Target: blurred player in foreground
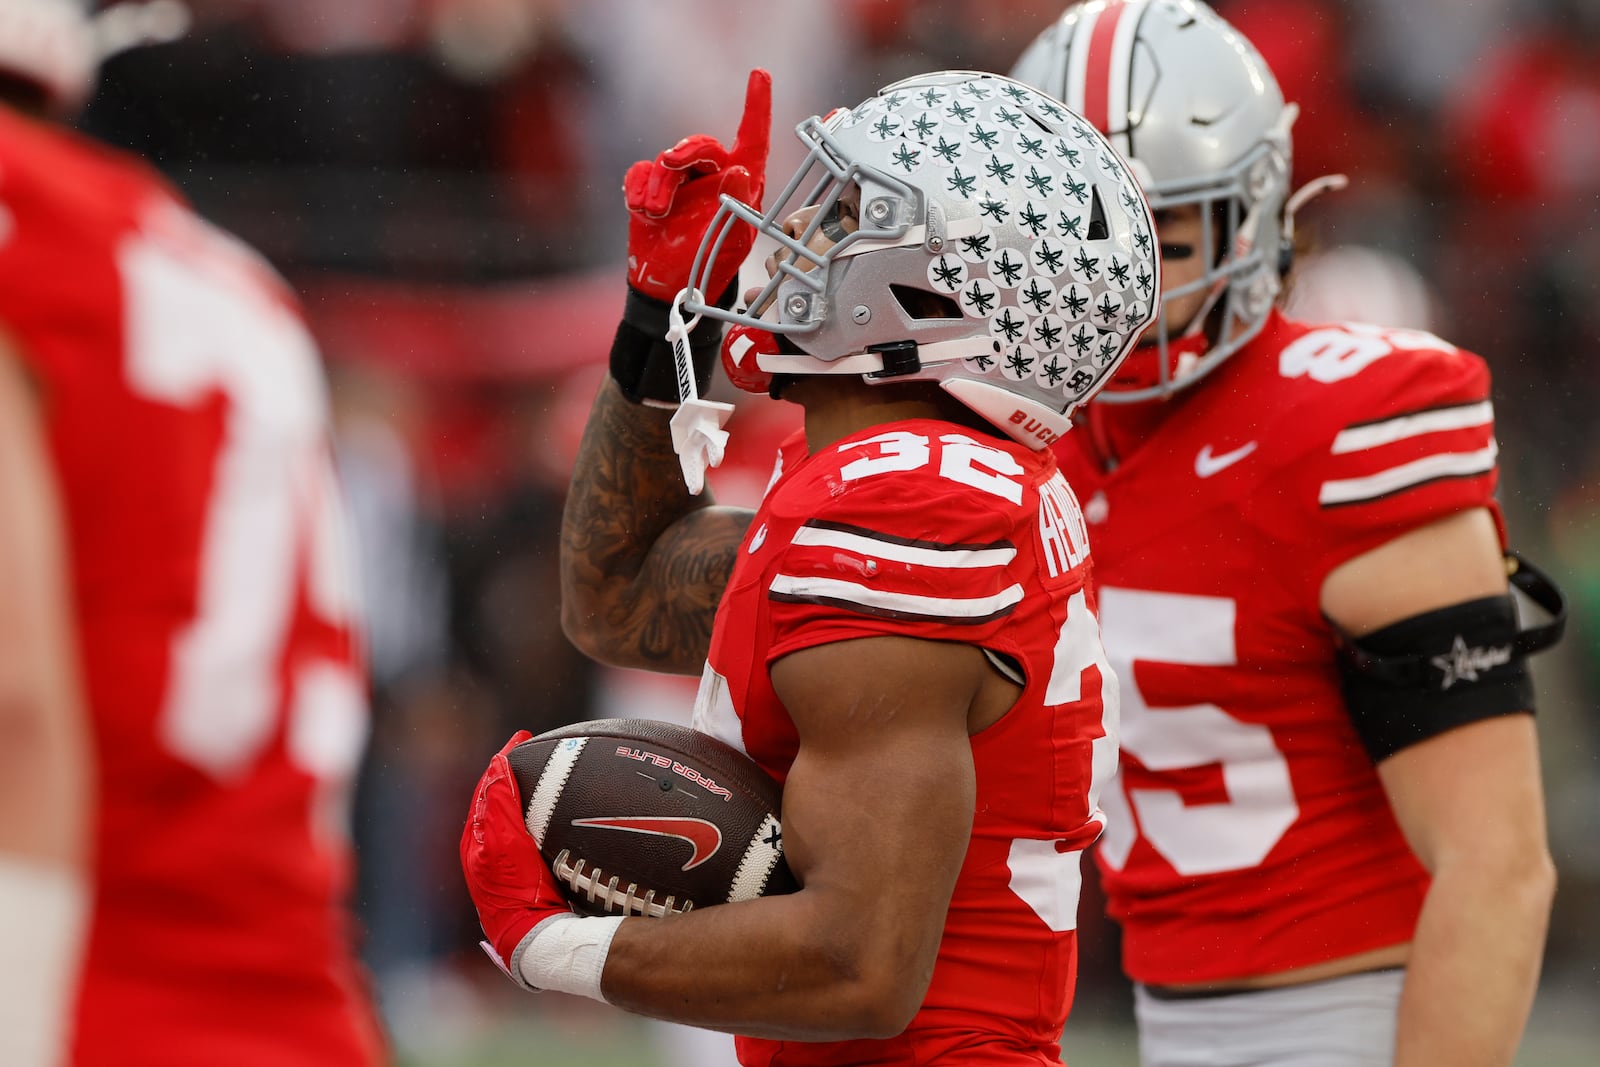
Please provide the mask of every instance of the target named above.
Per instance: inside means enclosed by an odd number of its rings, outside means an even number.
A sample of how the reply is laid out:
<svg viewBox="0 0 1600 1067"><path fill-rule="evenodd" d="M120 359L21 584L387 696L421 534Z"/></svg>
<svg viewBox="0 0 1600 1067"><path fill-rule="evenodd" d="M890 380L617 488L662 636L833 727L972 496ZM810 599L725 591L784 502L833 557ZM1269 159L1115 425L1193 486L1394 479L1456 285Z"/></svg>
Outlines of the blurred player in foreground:
<svg viewBox="0 0 1600 1067"><path fill-rule="evenodd" d="M0 0L0 952L0 1061L11 1067L64 1064L169 1067L359 1067L383 1060L383 1046L350 949L340 899L348 876L344 794L366 735L366 707L317 357L291 297L263 260L192 215L175 192L141 163L84 140L45 117L68 115L88 94L101 50L86 8L68 0Z"/></svg>
<svg viewBox="0 0 1600 1067"><path fill-rule="evenodd" d="M760 210L771 82L753 73L740 135L730 150L699 135L630 170L625 187L632 217L628 309L575 466L563 527L564 624L579 646L607 662L702 676L695 725L741 748L783 783L784 842L800 891L658 919L573 917L528 834L503 753L482 779L462 842L465 873L494 951L520 985L592 996L638 1013L735 1033L743 1064L1055 1064L1075 976L1079 857L1103 826L1096 795L1115 765L1117 697L1099 642L1081 514L1047 447L1151 320L1157 270L1147 204L1103 138L1051 99L1001 77L960 73L921 75L798 127L809 157L766 213ZM714 408L690 398L691 375L675 382L666 304L692 284L685 307L707 320L691 336L702 386L727 321L725 363L735 384L801 404L805 416L758 511L721 508L686 487L704 471L693 461L719 449ZM758 231L777 242L769 285L750 294L748 314L716 307Z"/></svg>
<svg viewBox="0 0 1600 1067"><path fill-rule="evenodd" d="M1150 1067L1190 1065L1502 1065L1511 1063L1536 986L1554 879L1547 843L1527 653L1555 639L1556 623L1523 633L1508 587L1489 378L1481 359L1423 331L1292 322L1274 308L1292 251L1293 212L1306 193L1290 194L1291 108L1255 49L1204 5L1186 0L1100 0L1072 8L1026 52L1012 73L1082 111L1131 161L1154 205L1164 282L1160 321L1057 447L1063 471L1083 501L1093 541L1106 647L1123 689L1121 777L1104 799L1110 822L1096 853L1112 915L1122 924L1125 970L1134 979L1143 1062ZM1560 593L1526 568L1512 579L1554 608Z"/></svg>

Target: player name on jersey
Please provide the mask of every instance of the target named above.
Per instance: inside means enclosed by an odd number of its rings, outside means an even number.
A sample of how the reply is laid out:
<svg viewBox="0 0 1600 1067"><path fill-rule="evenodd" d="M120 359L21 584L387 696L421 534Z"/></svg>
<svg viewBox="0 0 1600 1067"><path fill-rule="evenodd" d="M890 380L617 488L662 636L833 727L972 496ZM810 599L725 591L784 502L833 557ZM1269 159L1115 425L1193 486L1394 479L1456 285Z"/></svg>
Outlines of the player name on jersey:
<svg viewBox="0 0 1600 1067"><path fill-rule="evenodd" d="M1063 477L1059 473L1039 488L1039 527L1043 550L1043 558L1051 577L1056 578L1077 568L1089 556L1089 542L1085 521L1077 501Z"/></svg>

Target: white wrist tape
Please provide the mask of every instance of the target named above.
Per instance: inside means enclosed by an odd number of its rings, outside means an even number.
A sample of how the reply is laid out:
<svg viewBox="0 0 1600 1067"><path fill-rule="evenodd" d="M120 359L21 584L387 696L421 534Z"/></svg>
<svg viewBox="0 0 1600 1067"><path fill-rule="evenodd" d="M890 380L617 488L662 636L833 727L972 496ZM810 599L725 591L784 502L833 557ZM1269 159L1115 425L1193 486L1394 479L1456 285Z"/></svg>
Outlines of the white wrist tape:
<svg viewBox="0 0 1600 1067"><path fill-rule="evenodd" d="M541 922L528 933L513 953L509 968L513 978L528 989L564 992L603 1001L601 978L611 943L624 917L583 917L572 915L558 915Z"/></svg>
<svg viewBox="0 0 1600 1067"><path fill-rule="evenodd" d="M75 1006L78 975L88 920L90 895L83 878L73 871L23 861L13 855L0 855L0 1062L10 1067L56 1067L67 1059L69 1021Z"/></svg>

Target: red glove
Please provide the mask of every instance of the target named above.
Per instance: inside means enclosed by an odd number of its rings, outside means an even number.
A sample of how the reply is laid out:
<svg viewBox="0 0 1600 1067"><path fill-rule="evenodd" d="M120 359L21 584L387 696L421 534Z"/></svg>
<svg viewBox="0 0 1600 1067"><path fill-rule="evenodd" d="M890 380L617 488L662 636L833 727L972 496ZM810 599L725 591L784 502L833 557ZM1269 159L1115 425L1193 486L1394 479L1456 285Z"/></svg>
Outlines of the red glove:
<svg viewBox="0 0 1600 1067"><path fill-rule="evenodd" d="M494 758L477 785L459 846L466 883L493 953L509 974L514 951L533 927L554 915L571 915L571 910L526 826L523 807L508 759L509 750L533 736L527 731L518 731ZM522 985L521 976L511 976Z"/></svg>
<svg viewBox="0 0 1600 1067"><path fill-rule="evenodd" d="M758 209L763 193L771 123L771 75L758 67L749 76L743 117L732 148L725 148L708 134L689 136L653 160L636 162L625 175L624 192L630 216L628 281L633 288L662 302L671 302L688 283L694 257L724 193ZM723 245L710 278L710 289L703 297L713 303L728 289L756 236L749 226L734 227Z"/></svg>

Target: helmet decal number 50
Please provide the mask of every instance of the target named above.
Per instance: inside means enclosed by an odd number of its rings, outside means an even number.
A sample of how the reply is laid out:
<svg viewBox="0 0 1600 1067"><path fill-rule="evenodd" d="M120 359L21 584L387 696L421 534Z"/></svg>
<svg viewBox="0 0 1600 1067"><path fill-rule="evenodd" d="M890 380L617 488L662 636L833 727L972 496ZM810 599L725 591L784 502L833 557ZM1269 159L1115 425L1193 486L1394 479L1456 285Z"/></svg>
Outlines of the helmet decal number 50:
<svg viewBox="0 0 1600 1067"><path fill-rule="evenodd" d="M1232 599L1132 590L1107 586L1100 591L1101 620L1110 662L1123 682L1122 750L1155 773L1219 765L1228 798L1225 802L1189 804L1176 790L1131 787L1123 775L1105 798L1109 825L1101 843L1101 858L1114 869L1122 868L1137 837L1142 837L1182 875L1199 875L1247 868L1259 865L1299 815L1286 760L1266 726L1241 722L1213 704L1152 708L1139 689L1136 665L1141 662L1201 666L1230 666L1237 662L1234 633L1237 606Z"/></svg>

